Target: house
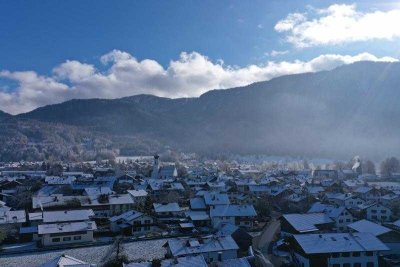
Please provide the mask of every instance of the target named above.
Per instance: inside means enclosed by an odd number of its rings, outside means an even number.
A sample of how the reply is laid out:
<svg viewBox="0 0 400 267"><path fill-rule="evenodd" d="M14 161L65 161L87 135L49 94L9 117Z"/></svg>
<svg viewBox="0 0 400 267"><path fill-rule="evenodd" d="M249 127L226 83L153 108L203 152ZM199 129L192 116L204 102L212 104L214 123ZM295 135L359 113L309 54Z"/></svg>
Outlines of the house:
<svg viewBox="0 0 400 267"><path fill-rule="evenodd" d="M164 245L167 249L167 253L170 257L177 258L181 257L190 256L202 255L208 264L209 263L225 260L237 258L237 252L239 248L238 246L231 236L226 236L220 237L212 236L214 237L194 238L179 238L171 239Z"/></svg>
<svg viewBox="0 0 400 267"><path fill-rule="evenodd" d="M371 205L369 205L366 209L366 219L372 221L384 222L388 222L391 221L392 213L391 209L379 203L375 203Z"/></svg>
<svg viewBox="0 0 400 267"><path fill-rule="evenodd" d="M129 194L101 194L94 198L89 198L86 202L82 203L83 208L84 207L93 209L96 217L100 218L113 216L118 215L134 208L134 201Z"/></svg>
<svg viewBox="0 0 400 267"><path fill-rule="evenodd" d="M225 224L229 223L235 225L246 227L250 228L253 227L253 223L257 215L253 205L218 205L210 209L210 215L213 228L218 228Z"/></svg>
<svg viewBox="0 0 400 267"><path fill-rule="evenodd" d="M324 213L310 213L308 214L285 214L280 217L281 225L281 231L282 235L302 234L330 230L335 226L335 222Z"/></svg>
<svg viewBox="0 0 400 267"><path fill-rule="evenodd" d="M210 192L205 192L203 196L204 200L205 203L208 208L217 206L218 205L229 205L230 203L230 201L228 195L224 193Z"/></svg>
<svg viewBox="0 0 400 267"><path fill-rule="evenodd" d="M324 178L336 179L334 180L338 179L338 172L335 170L314 170L312 173L312 177L315 179L326 179Z"/></svg>
<svg viewBox="0 0 400 267"><path fill-rule="evenodd" d="M14 211L10 210L4 210L0 215L0 227L10 226L10 225L19 227L20 226L24 223L26 222L26 214L24 210L18 210Z"/></svg>
<svg viewBox="0 0 400 267"><path fill-rule="evenodd" d="M48 185L72 185L72 183L77 179L73 176L63 177L55 176L46 176L45 181Z"/></svg>
<svg viewBox="0 0 400 267"><path fill-rule="evenodd" d="M193 267L208 267L203 255L199 255L195 256L191 256L181 257L174 259L166 259L161 261L161 267L186 267L184 266Z"/></svg>
<svg viewBox="0 0 400 267"><path fill-rule="evenodd" d="M110 230L113 232L123 232L130 235L140 235L157 230L158 228L155 223L155 219L150 216L144 214L135 210L131 210L114 217L109 218L110 224Z"/></svg>
<svg viewBox="0 0 400 267"><path fill-rule="evenodd" d="M244 228L236 226L237 225L228 224L224 224L221 228L216 234L218 236L231 236L238 245L241 250L243 251L247 251L252 244L253 240L253 238Z"/></svg>
<svg viewBox="0 0 400 267"><path fill-rule="evenodd" d="M154 203L153 206L154 212L156 213L157 217L182 217L183 213L183 209L179 206L179 204L175 202L176 203Z"/></svg>
<svg viewBox="0 0 400 267"><path fill-rule="evenodd" d="M343 206L349 209L357 209L365 203L365 201L357 196L350 193L327 193L325 195L328 201L333 204L340 206Z"/></svg>
<svg viewBox="0 0 400 267"><path fill-rule="evenodd" d="M352 223L354 220L354 218L352 214L349 210L342 206L343 207L335 207L337 206L323 204L319 202L315 202L309 210L308 213L324 213L330 218L335 221L335 225L337 230L341 231L346 230L348 224Z"/></svg>
<svg viewBox="0 0 400 267"><path fill-rule="evenodd" d="M26 223L26 214L24 210L19 210L13 211L6 209L0 213L0 229L4 231L7 235L8 237L13 236L17 236L19 230L22 225Z"/></svg>
<svg viewBox="0 0 400 267"><path fill-rule="evenodd" d="M386 253L393 254L399 254L400 250L400 232L397 231L367 220L361 220L348 225L348 228L352 231L363 233L369 233L375 236L381 241L391 250Z"/></svg>
<svg viewBox="0 0 400 267"><path fill-rule="evenodd" d="M134 205L137 207L143 206L145 202L148 195L148 193L147 191L142 189L137 189L139 190L127 190L128 194L130 194L130 195L134 201Z"/></svg>
<svg viewBox="0 0 400 267"><path fill-rule="evenodd" d="M193 210L199 211L204 210L208 209L207 208L205 203L204 198L198 197L194 198L192 198L189 200L190 204L190 209Z"/></svg>
<svg viewBox="0 0 400 267"><path fill-rule="evenodd" d="M378 256L380 252L388 250L387 246L381 242L378 238L369 233L357 233L353 234L345 233L327 233L323 234L312 234L294 235L291 243L294 253L294 261L297 265L307 267L351 267L355 266L360 267L379 267Z"/></svg>
<svg viewBox="0 0 400 267"><path fill-rule="evenodd" d="M92 221L86 221L84 222L71 222L65 223L43 224L38 226L38 233L41 238L41 244L44 246L55 246L75 243L79 243L94 242L93 232L97 229L96 223Z"/></svg>
<svg viewBox="0 0 400 267"><path fill-rule="evenodd" d="M189 212L185 212L185 216L192 222L194 226L199 227L209 226L211 223L210 217L208 213L205 211L187 211Z"/></svg>

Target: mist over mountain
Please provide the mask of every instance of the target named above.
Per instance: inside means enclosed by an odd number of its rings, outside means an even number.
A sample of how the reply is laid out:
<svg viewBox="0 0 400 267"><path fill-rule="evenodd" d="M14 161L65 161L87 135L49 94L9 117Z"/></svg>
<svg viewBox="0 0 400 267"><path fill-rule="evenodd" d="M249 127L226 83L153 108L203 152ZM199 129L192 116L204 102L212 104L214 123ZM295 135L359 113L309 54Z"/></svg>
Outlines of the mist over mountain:
<svg viewBox="0 0 400 267"><path fill-rule="evenodd" d="M70 125L82 130L98 132L120 138L138 136L183 150L205 153L236 153L247 154L256 153L274 155L341 158L347 159L355 155L378 159L391 155L400 155L400 63L360 62L337 68L331 71L284 76L238 88L210 91L197 98L168 99L147 95L140 95L118 99L107 100L103 99L73 100L59 104L47 106L13 117L18 120L24 119L41 121L42 123Z"/></svg>

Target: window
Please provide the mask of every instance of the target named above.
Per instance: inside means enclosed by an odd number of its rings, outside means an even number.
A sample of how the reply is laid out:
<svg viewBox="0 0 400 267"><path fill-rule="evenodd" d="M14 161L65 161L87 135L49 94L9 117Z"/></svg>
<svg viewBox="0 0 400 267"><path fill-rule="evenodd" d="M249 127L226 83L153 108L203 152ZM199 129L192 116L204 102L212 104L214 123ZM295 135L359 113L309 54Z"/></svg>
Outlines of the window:
<svg viewBox="0 0 400 267"><path fill-rule="evenodd" d="M332 267L340 267L340 264L333 264Z"/></svg>
<svg viewBox="0 0 400 267"><path fill-rule="evenodd" d="M371 210L371 213L377 213L377 210Z"/></svg>
<svg viewBox="0 0 400 267"><path fill-rule="evenodd" d="M333 258L337 258L341 256L340 255L339 253L333 253L332 256Z"/></svg>
<svg viewBox="0 0 400 267"><path fill-rule="evenodd" d="M361 267L361 263L355 263L354 262L353 267Z"/></svg>
<svg viewBox="0 0 400 267"><path fill-rule="evenodd" d="M343 223L343 222L342 218L340 221L339 219L339 223Z"/></svg>
<svg viewBox="0 0 400 267"><path fill-rule="evenodd" d="M76 240L81 240L81 236L74 236L73 239Z"/></svg>
<svg viewBox="0 0 400 267"><path fill-rule="evenodd" d="M372 251L368 251L364 254L366 254L366 256L373 256L373 252Z"/></svg>
<svg viewBox="0 0 400 267"><path fill-rule="evenodd" d="M374 262L367 262L367 267L374 267Z"/></svg>
<svg viewBox="0 0 400 267"><path fill-rule="evenodd" d="M381 210L381 213L384 214L388 211L385 210Z"/></svg>
<svg viewBox="0 0 400 267"><path fill-rule="evenodd" d="M348 252L344 252L343 254L342 252L342 257L350 257L350 253Z"/></svg>
<svg viewBox="0 0 400 267"><path fill-rule="evenodd" d="M350 263L345 263L344 262L343 267L351 267Z"/></svg>
<svg viewBox="0 0 400 267"><path fill-rule="evenodd" d="M145 226L144 229L145 231L149 231L150 230L150 226Z"/></svg>
<svg viewBox="0 0 400 267"><path fill-rule="evenodd" d="M353 257L360 257L360 252L353 252Z"/></svg>
<svg viewBox="0 0 400 267"><path fill-rule="evenodd" d="M71 237L63 237L63 241L71 241Z"/></svg>
<svg viewBox="0 0 400 267"><path fill-rule="evenodd" d="M60 242L60 238L54 238L53 237L52 242Z"/></svg>
<svg viewBox="0 0 400 267"><path fill-rule="evenodd" d="M346 219L346 222L351 222L351 219Z"/></svg>
<svg viewBox="0 0 400 267"><path fill-rule="evenodd" d="M150 224L151 222L151 220L145 220L144 223L146 224Z"/></svg>

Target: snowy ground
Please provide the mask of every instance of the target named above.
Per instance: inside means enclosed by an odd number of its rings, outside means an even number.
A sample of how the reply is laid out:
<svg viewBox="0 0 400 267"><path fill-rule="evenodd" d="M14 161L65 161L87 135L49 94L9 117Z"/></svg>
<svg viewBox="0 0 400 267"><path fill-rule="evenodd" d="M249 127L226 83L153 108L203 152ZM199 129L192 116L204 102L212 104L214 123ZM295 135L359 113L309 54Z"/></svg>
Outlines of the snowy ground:
<svg viewBox="0 0 400 267"><path fill-rule="evenodd" d="M30 267L39 266L50 260L63 254L68 255L92 264L99 264L103 257L109 252L111 245L104 246L88 247L83 248L69 249L36 253L12 255L10 256L0 256L0 266L15 267ZM128 257L130 261L149 260L157 258L163 258L166 250L162 247L168 239L160 239L158 240L154 240L134 242L123 244L125 253Z"/></svg>

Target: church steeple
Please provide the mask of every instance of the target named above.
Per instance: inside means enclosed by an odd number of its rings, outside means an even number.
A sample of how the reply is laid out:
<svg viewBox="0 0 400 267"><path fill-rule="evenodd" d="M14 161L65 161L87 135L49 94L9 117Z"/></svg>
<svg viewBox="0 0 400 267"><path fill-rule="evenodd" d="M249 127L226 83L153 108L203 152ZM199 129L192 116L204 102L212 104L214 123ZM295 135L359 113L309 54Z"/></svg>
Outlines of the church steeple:
<svg viewBox="0 0 400 267"><path fill-rule="evenodd" d="M155 154L157 155L154 155L154 157L153 168L151 178L156 179L158 178L159 166L159 155Z"/></svg>

